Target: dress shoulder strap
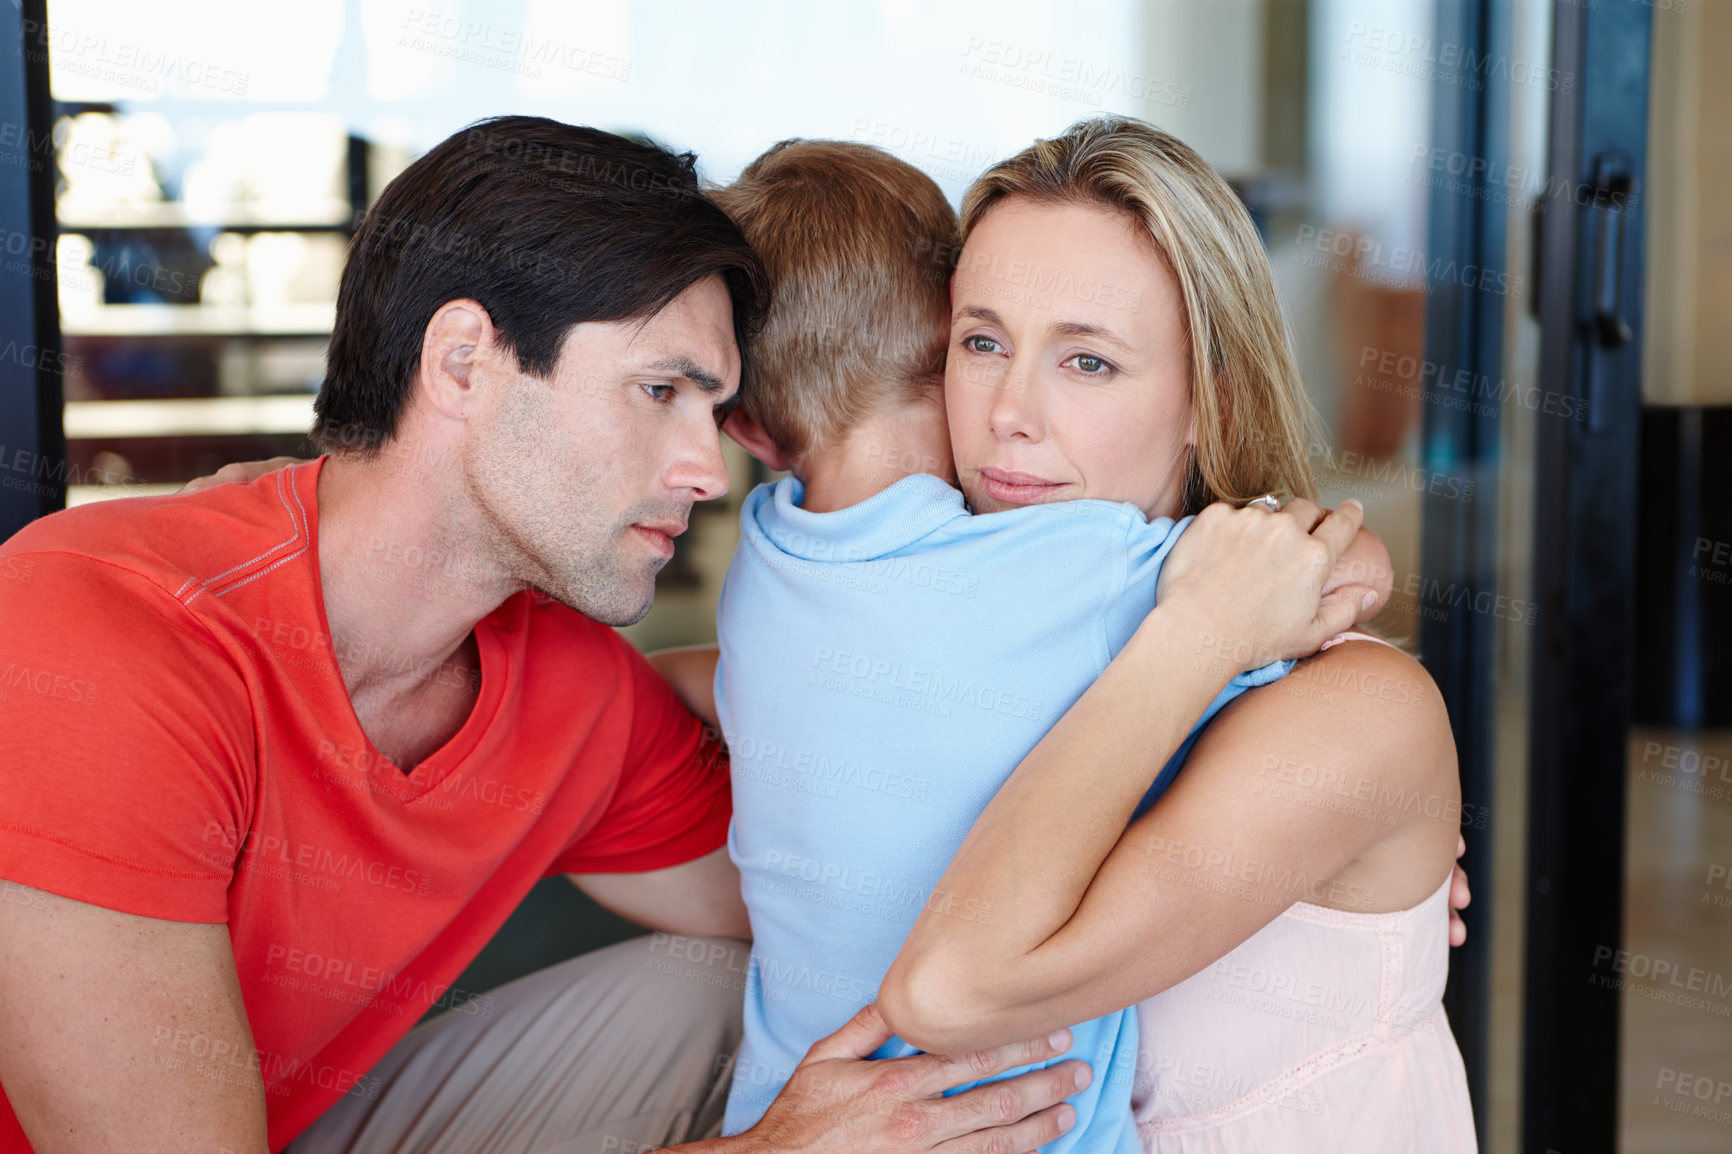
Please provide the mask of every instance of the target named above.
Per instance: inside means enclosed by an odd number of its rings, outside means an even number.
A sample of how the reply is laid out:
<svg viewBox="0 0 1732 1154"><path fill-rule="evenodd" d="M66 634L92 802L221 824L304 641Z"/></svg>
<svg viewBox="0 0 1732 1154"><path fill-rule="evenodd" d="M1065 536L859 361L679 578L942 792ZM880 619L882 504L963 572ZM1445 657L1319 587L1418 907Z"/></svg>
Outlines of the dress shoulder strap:
<svg viewBox="0 0 1732 1154"><path fill-rule="evenodd" d="M1338 644L1348 641L1356 640L1371 641L1394 648L1399 648L1391 642L1368 633L1356 631L1348 631L1336 635L1325 641L1319 648L1319 652L1325 651Z"/></svg>

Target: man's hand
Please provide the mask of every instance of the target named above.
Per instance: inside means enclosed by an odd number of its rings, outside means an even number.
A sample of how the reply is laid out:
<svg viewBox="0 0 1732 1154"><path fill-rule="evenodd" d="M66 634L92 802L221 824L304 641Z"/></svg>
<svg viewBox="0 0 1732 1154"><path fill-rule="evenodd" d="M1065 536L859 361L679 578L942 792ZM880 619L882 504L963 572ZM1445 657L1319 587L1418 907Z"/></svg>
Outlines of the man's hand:
<svg viewBox="0 0 1732 1154"><path fill-rule="evenodd" d="M282 468L305 463L305 459L286 456L281 456L267 460L226 464L210 475L196 478L188 482L179 490L178 494L188 494L230 483L246 483Z"/></svg>
<svg viewBox="0 0 1732 1154"><path fill-rule="evenodd" d="M1066 1132L1075 1124L1075 1109L1063 1101L1089 1085L1093 1073L1083 1061L1071 1061L945 1098L942 1091L1026 1064L1051 1059L1072 1045L1068 1029L1046 1038L953 1057L928 1054L875 1061L863 1061L893 1034L873 1003L835 1033L813 1045L757 1126L736 1138L676 1148L693 1152L751 1151L755 1154L896 1154L937 1149L952 1154L1026 1154Z"/></svg>

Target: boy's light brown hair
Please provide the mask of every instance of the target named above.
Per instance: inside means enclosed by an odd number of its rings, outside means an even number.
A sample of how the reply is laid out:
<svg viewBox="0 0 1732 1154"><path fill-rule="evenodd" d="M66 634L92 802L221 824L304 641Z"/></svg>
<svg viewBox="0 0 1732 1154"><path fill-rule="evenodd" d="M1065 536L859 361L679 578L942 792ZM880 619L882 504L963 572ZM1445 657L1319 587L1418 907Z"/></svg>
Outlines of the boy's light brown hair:
<svg viewBox="0 0 1732 1154"><path fill-rule="evenodd" d="M812 449L829 442L884 405L922 399L941 389L949 326L949 284L959 239L957 216L934 181L916 168L875 147L857 142L789 140L776 144L748 166L735 183L711 194L741 229L768 269L772 303L752 347L752 370L741 404L797 470Z"/></svg>

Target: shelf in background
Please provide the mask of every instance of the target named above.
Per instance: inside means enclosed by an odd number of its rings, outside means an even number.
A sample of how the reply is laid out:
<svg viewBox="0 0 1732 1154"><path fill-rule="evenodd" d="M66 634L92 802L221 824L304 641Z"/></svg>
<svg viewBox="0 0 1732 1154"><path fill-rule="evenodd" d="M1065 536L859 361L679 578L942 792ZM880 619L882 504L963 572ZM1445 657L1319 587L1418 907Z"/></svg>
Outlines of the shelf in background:
<svg viewBox="0 0 1732 1154"><path fill-rule="evenodd" d="M149 303L104 305L90 312L62 314L62 333L69 337L256 336L330 335L334 322L335 304L288 304L269 306L178 305Z"/></svg>
<svg viewBox="0 0 1732 1154"><path fill-rule="evenodd" d="M121 498L172 494L182 488L180 484L141 484L126 485L72 485L67 488L67 507L71 508L94 502Z"/></svg>
<svg viewBox="0 0 1732 1154"><path fill-rule="evenodd" d="M58 214L59 229L64 232L96 231L135 228L213 228L229 231L296 231L342 229L349 227L353 217L353 208L345 201L333 201L308 211L301 207L291 216L276 217L243 207L206 215L189 214L179 201L114 206L97 214Z"/></svg>
<svg viewBox="0 0 1732 1154"><path fill-rule="evenodd" d="M64 427L67 440L77 440L218 435L305 434L313 424L313 395L252 396L180 399L144 399L69 402L65 404Z"/></svg>

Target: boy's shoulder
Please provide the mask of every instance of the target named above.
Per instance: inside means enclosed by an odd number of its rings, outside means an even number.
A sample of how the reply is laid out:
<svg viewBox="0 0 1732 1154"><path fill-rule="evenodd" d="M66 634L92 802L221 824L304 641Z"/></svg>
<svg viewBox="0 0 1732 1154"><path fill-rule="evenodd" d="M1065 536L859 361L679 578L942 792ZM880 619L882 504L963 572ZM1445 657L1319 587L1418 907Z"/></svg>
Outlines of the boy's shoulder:
<svg viewBox="0 0 1732 1154"><path fill-rule="evenodd" d="M744 535L811 560L843 562L969 546L1008 552L1078 549L1139 551L1163 543L1174 531L1175 523L1165 516L1151 521L1133 504L1092 499L1057 502L982 514L971 513L961 492L941 477L914 473L863 501L835 512L813 513L799 507L804 488L792 477L761 485L748 495L741 518Z"/></svg>

